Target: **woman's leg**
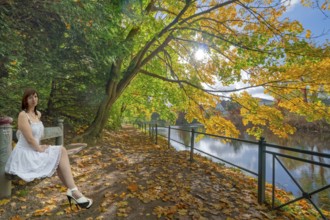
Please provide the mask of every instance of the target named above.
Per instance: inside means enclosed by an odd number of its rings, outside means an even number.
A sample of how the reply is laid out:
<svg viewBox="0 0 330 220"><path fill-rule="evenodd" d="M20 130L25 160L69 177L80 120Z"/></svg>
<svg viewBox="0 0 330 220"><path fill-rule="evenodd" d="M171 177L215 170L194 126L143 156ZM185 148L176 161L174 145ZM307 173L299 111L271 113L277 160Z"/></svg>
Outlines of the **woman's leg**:
<svg viewBox="0 0 330 220"><path fill-rule="evenodd" d="M68 187L62 174L60 170L61 169L57 169L57 174L63 184L67 187Z"/></svg>
<svg viewBox="0 0 330 220"><path fill-rule="evenodd" d="M61 150L61 156L58 168L58 172L60 173L60 178L64 184L65 185L70 189L76 187L74 182L72 174L69 160L68 155L66 150L62 145Z"/></svg>
<svg viewBox="0 0 330 220"><path fill-rule="evenodd" d="M87 198L82 196L84 195L78 190L71 190L77 187L73 179L68 153L64 147L62 145L61 150L62 152L60 162L57 169L58 174L60 178L64 185L70 189L71 189L70 197L73 196L75 200L79 199L83 197L85 201L80 201L82 205L83 204L88 203L88 208L93 204L93 200ZM70 198L69 201L71 201L72 200ZM71 202L70 203L70 208L71 206Z"/></svg>
<svg viewBox="0 0 330 220"><path fill-rule="evenodd" d="M69 188L70 189L72 189L76 187L71 170L71 168L67 151L62 145L61 150L61 156L59 164L58 169L57 169L59 177L65 186ZM74 197L77 198L81 197L83 195L78 191L74 191Z"/></svg>

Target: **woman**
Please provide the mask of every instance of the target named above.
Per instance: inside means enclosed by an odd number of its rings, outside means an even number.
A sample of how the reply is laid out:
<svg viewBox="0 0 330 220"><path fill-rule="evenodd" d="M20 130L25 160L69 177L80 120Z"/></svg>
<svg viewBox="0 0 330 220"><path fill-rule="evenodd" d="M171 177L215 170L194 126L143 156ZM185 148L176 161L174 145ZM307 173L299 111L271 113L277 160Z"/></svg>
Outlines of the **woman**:
<svg viewBox="0 0 330 220"><path fill-rule="evenodd" d="M87 198L80 193L77 188L74 181L71 170L68 155L66 150L63 146L57 145L58 146L40 145L40 139L43 135L44 127L40 119L42 114L37 110L38 100L38 93L33 89L26 89L22 99L22 110L19 114L18 119L18 128L17 135L18 141L7 162L5 168L5 172L10 174L15 175L28 182L32 181L37 178L51 177L56 170L59 177L65 186L68 188L67 193L67 197L71 206L71 200L82 208L90 208L93 202L91 199Z"/></svg>

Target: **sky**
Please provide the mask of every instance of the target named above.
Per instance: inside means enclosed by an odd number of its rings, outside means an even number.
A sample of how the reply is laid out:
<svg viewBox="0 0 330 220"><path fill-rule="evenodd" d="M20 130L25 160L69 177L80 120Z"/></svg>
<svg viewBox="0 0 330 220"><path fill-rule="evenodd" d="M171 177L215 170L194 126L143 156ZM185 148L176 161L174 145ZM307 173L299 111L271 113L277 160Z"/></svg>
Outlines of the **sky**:
<svg viewBox="0 0 330 220"><path fill-rule="evenodd" d="M328 41L330 42L330 13L329 9L324 15L319 9L315 8L308 8L300 5L298 0L292 0L290 6L288 6L287 11L283 16L291 19L289 20L296 20L300 22L303 26L305 30L310 30L312 34L311 35L311 40L315 42L318 46ZM273 100L273 97L263 93L263 87L252 88L247 90L252 96L270 100ZM241 83L237 83L237 84L227 87L228 89L239 88L247 86L246 84Z"/></svg>
<svg viewBox="0 0 330 220"><path fill-rule="evenodd" d="M330 41L330 11L324 12L325 11L322 12L318 9L308 8L303 6L299 4L294 4L286 11L285 16L290 18L293 20L297 20L301 22L305 29L307 29L311 30L312 34L312 40L313 40L318 43L322 43L326 42L326 40Z"/></svg>

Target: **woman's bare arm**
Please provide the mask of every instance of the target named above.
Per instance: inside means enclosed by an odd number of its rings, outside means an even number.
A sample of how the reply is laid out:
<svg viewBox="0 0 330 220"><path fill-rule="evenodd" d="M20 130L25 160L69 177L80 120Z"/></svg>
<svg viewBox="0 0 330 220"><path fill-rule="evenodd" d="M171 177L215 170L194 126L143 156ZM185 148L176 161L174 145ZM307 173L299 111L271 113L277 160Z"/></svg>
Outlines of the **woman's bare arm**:
<svg viewBox="0 0 330 220"><path fill-rule="evenodd" d="M37 142L33 136L32 133L31 125L30 125L27 114L23 111L19 113L18 120L18 128L22 133L27 141L33 149L39 152L43 152L44 151L40 145Z"/></svg>

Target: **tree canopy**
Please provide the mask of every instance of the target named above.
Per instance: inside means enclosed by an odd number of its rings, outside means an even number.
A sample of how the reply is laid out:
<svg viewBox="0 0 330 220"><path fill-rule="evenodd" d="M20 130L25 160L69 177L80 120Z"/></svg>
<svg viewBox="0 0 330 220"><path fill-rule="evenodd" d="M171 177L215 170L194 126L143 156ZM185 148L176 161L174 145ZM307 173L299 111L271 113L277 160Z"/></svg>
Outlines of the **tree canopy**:
<svg viewBox="0 0 330 220"><path fill-rule="evenodd" d="M330 109L321 101L321 96L328 97L330 90L330 51L328 42L317 44L309 30L305 30L299 22L286 17L285 13L290 2L266 0L174 1L141 0L93 1L76 0L72 1L23 1L1 0L0 5L0 63L1 113L11 116L19 111L19 103L21 92L25 87L36 87L44 97L40 107L50 115L64 117L71 123L88 124L82 138L98 137L113 115L117 117L138 117L150 119L152 112L158 112L162 119L174 121L178 112L185 112L188 121L197 120L205 125L207 132L237 137L239 132L235 125L221 113L212 113L217 103L227 99L239 104L243 123L250 126L248 133L258 136L262 135L265 125L277 136L285 137L295 131L295 127L285 121L285 112L301 115L309 121L326 120L330 124ZM245 90L254 87L263 87L267 93L274 97L276 105L271 106L262 105ZM324 13L326 20L330 5L329 1L304 1L300 3L307 7L314 7L318 13ZM246 87L234 89L223 87L244 81ZM205 56L200 58L194 55L201 50Z"/></svg>

